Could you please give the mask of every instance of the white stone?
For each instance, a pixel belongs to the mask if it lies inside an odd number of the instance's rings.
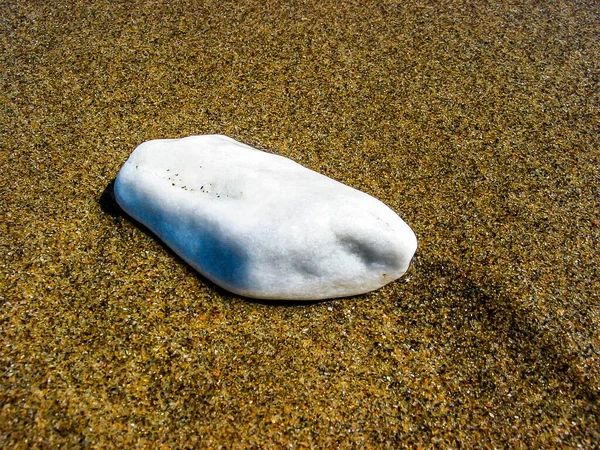
[[[412,230],[399,216],[377,199],[302,166],[286,158],[260,151],[220,134],[148,141],[137,147],[120,170],[115,182],[115,198],[124,211],[146,226],[195,269],[221,287],[243,296],[266,299],[312,300],[356,295],[377,289],[404,274],[417,247],[417,240]]]

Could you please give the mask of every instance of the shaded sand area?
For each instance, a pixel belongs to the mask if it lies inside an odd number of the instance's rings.
[[[45,2],[7,1],[0,5],[1,78],[0,227],[0,447],[242,448],[567,447],[598,445],[600,430],[600,285],[598,268],[600,245],[600,8],[596,1],[526,2],[424,2],[354,1],[350,2],[160,1],[110,2],[106,0]],[[383,200],[413,227],[421,245],[406,277],[368,295],[310,304],[285,305],[250,301],[228,294],[200,277],[147,233],[116,212],[100,197],[134,147],[148,139],[219,133],[280,154]]]

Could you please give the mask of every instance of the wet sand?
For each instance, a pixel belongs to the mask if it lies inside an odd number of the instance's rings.
[[[593,447],[600,440],[600,285],[598,269],[600,246],[600,9],[594,1],[552,2],[369,2],[133,1],[4,2],[0,7],[1,74],[0,231],[0,447],[7,448],[194,448],[212,448]],[[254,302],[225,293],[198,275],[145,231],[118,213],[102,195],[131,151],[144,140],[219,133],[282,155],[381,199],[409,223],[419,238],[419,249],[407,276],[378,291],[357,297],[305,304]]]

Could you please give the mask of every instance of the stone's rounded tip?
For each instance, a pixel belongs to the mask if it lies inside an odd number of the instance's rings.
[[[412,229],[407,226],[404,232],[401,237],[401,250],[398,252],[401,256],[402,261],[401,272],[402,272],[400,276],[404,274],[408,270],[411,261],[418,247],[418,241],[416,236]]]
[[[407,224],[387,206],[373,197],[306,168],[286,158],[260,151],[220,134],[148,141],[136,148],[120,171],[115,182],[115,198],[124,211],[146,226],[194,268],[221,287],[243,296],[265,299],[312,300],[357,295],[377,289],[404,275],[417,248],[416,236]]]

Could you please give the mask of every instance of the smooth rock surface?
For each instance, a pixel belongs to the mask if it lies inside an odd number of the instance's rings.
[[[123,210],[150,229],[180,256],[203,275],[225,289],[244,296],[266,299],[310,300],[356,295],[379,288],[404,274],[417,247],[416,237],[408,225],[388,207],[373,197],[306,168],[286,158],[260,151],[220,134],[148,141],[137,147],[120,170],[115,183],[115,197]]]

